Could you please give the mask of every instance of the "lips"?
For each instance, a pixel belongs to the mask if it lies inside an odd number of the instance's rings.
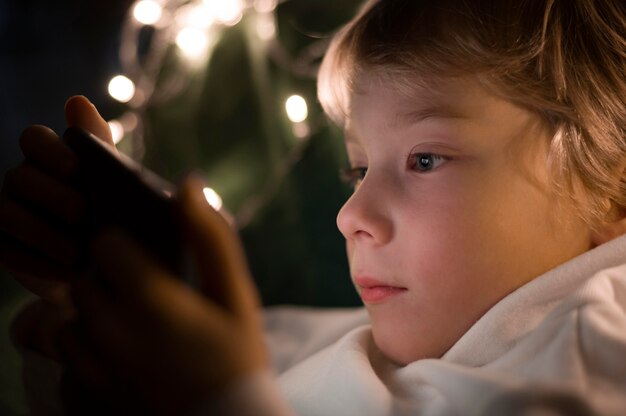
[[[357,277],[354,279],[356,284],[360,289],[360,295],[363,302],[371,304],[375,303],[379,303],[401,294],[407,290],[407,288],[389,285],[389,284],[370,277]]]

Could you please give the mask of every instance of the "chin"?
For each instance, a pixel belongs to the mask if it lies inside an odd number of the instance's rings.
[[[404,366],[416,361],[423,359],[434,358],[440,358],[449,347],[441,347],[436,341],[437,339],[431,335],[425,337],[421,335],[430,331],[421,331],[416,328],[412,330],[404,328],[398,328],[391,325],[377,325],[376,322],[372,322],[372,330],[374,342],[377,347],[386,357],[397,365]]]
[[[374,342],[382,354],[396,364],[403,366],[419,360],[430,358],[441,358],[455,342],[453,334],[442,333],[435,328],[418,324],[408,325],[404,322],[395,323],[389,316],[383,317],[370,313]]]

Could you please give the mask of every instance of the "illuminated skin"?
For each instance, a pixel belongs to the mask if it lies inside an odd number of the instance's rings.
[[[491,307],[506,295],[543,273],[591,248],[592,234],[588,226],[579,220],[572,205],[557,199],[548,180],[548,150],[551,134],[537,116],[489,93],[474,80],[455,80],[436,84],[436,89],[422,90],[410,98],[400,95],[383,82],[363,78],[359,93],[353,94],[345,132],[352,177],[356,179],[355,192],[338,213],[337,223],[346,240],[352,278],[370,314],[374,340],[383,353],[399,364],[407,364],[418,359],[440,357]]]

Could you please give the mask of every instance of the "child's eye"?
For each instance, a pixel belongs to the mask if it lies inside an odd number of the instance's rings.
[[[354,168],[340,169],[340,179],[345,183],[349,185],[354,188],[356,188],[364,178],[367,171],[367,167],[352,167]]]
[[[437,154],[429,153],[417,153],[411,155],[409,159],[409,167],[413,170],[420,172],[426,172],[431,171],[437,168],[448,160],[448,158]]]

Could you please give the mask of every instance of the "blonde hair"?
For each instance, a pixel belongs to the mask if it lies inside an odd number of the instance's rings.
[[[626,208],[626,0],[380,0],[367,2],[358,15],[335,36],[321,65],[318,80],[318,95],[324,109],[333,121],[342,127],[349,112],[350,96],[357,87],[356,83],[361,73],[374,74],[394,83],[400,92],[409,90],[426,78],[451,77],[475,74],[482,84],[506,99],[539,115],[554,131],[550,154],[556,186],[565,194],[575,195],[578,189],[590,197],[584,202],[572,197],[579,206],[582,217],[591,224],[605,218],[610,210]]]

